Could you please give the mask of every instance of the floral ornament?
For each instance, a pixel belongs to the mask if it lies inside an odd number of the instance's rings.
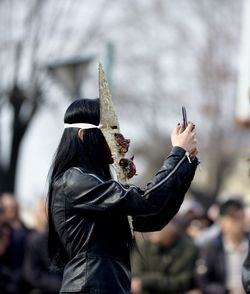
[[[119,163],[123,168],[126,174],[128,179],[132,178],[135,174],[136,176],[136,167],[133,161],[134,157],[134,156],[129,159],[127,158],[122,158]]]
[[[118,148],[120,153],[123,154],[127,153],[128,149],[129,149],[130,141],[129,139],[125,139],[123,135],[120,133],[116,133],[114,134],[117,145]]]

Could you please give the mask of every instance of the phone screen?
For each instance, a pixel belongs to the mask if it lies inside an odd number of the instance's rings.
[[[182,113],[184,125],[185,129],[186,128],[188,124],[187,118],[186,109],[183,105],[182,108]]]

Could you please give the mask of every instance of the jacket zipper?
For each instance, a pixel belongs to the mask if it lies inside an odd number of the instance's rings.
[[[190,158],[190,154],[187,150],[185,154],[185,155],[187,158],[190,164],[191,163],[192,163],[191,159]]]

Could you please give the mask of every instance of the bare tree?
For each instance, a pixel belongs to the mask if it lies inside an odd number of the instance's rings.
[[[242,136],[242,130],[237,129],[234,122],[234,109],[236,97],[237,69],[237,54],[239,41],[240,21],[240,12],[239,7],[235,5],[235,1],[208,1],[193,1],[194,8],[198,16],[203,20],[205,35],[205,46],[197,53],[198,79],[204,101],[201,108],[204,118],[204,124],[208,124],[209,128],[206,133],[207,137],[207,142],[205,162],[208,171],[207,186],[200,188],[193,186],[191,191],[195,197],[207,207],[214,203],[225,180],[232,170],[240,153],[240,145],[244,143],[244,136]]]
[[[11,144],[10,145],[10,159],[7,165],[0,161],[0,192],[7,191],[14,192],[18,157],[19,155],[20,145],[27,129],[35,114],[41,101],[41,91],[38,82],[38,67],[36,63],[35,54],[38,44],[38,38],[39,34],[38,30],[40,22],[39,13],[43,2],[36,1],[30,10],[26,20],[26,32],[23,39],[15,42],[14,45],[15,56],[14,63],[14,71],[13,82],[6,94],[2,99],[6,99],[1,104],[7,103],[11,105],[13,113]],[[27,43],[28,41],[31,48],[30,60],[31,76],[29,89],[26,89],[19,84],[18,79],[18,74],[21,67],[22,57],[25,49],[27,51]]]
[[[59,44],[61,41],[68,44],[70,40],[65,41],[68,35],[76,36],[73,34],[69,34],[69,28],[62,25],[61,29],[65,38],[60,39],[60,36],[54,35],[54,31],[59,27],[61,18],[66,17],[70,7],[73,11],[78,8],[82,9],[79,3],[64,2],[31,0],[21,4],[13,0],[0,5],[5,11],[0,11],[5,17],[5,24],[14,35],[19,29],[16,24],[15,17],[22,12],[17,10],[17,5],[24,10],[23,31],[22,37],[8,36],[4,30],[6,41],[1,42],[1,50],[7,51],[10,46],[14,47],[15,57],[13,61],[9,60],[10,65],[14,68],[11,79],[7,90],[0,89],[0,108],[7,104],[11,106],[13,117],[11,129],[7,131],[11,134],[10,155],[10,159],[8,163],[0,156],[0,193],[4,191],[14,192],[18,159],[21,143],[25,135],[28,128],[41,105],[46,104],[50,107],[51,105],[55,106],[55,102],[49,102],[46,98],[43,92],[44,80],[48,81],[46,65],[41,55],[46,56],[53,46],[53,38],[57,39]],[[107,10],[109,6],[103,0],[96,10],[90,23],[84,32],[80,32],[79,37],[72,44],[76,47],[76,51],[80,51],[95,39],[100,31],[100,26],[104,14]],[[24,62],[27,71],[24,83],[18,74],[23,70]],[[58,56],[57,61],[63,58],[61,50]],[[77,28],[77,24],[70,29],[73,30]],[[3,60],[4,65],[7,66],[7,60]],[[0,69],[4,72],[4,66]],[[65,14],[61,13],[65,9]],[[44,54],[40,54],[43,49]],[[52,47],[49,42],[52,41]]]
[[[154,1],[153,13],[165,27],[166,35],[170,30],[175,36],[176,44],[168,43],[166,38],[158,32],[151,37],[144,32],[151,29],[150,24],[146,28],[147,18],[143,17],[133,22],[133,26],[137,26],[141,34],[145,33],[145,38],[150,40],[153,44],[148,44],[152,49],[152,58],[144,59],[145,65],[143,69],[151,78],[152,89],[145,99],[134,96],[134,100],[123,98],[127,95],[122,93],[120,103],[125,102],[128,107],[132,104],[131,108],[128,112],[132,111],[133,105],[137,104],[136,111],[140,110],[140,115],[135,117],[144,122],[145,141],[140,144],[144,147],[135,147],[135,154],[143,158],[145,162],[148,162],[146,175],[151,175],[160,164],[160,160],[170,146],[165,139],[161,127],[163,109],[168,117],[172,112],[176,113],[176,106],[185,103],[191,104],[200,119],[199,134],[201,142],[202,168],[206,177],[206,184],[200,185],[196,183],[192,187],[191,191],[196,199],[203,203],[205,207],[209,207],[216,199],[227,177],[231,172],[242,151],[242,147],[249,141],[244,135],[244,131],[237,128],[234,121],[234,111],[236,96],[237,72],[237,62],[241,14],[239,3],[232,0],[228,1],[202,1],[194,0],[186,2],[182,1],[177,3]],[[185,69],[185,65],[178,63],[178,58],[183,61],[182,55],[188,55],[189,60],[192,60],[195,69],[192,74],[198,87],[194,92],[189,91],[191,78],[181,79],[181,70]],[[163,77],[163,67],[158,60],[172,50],[175,50],[176,71],[167,71],[167,77]],[[187,26],[190,22],[184,18],[193,16],[200,31],[200,39],[198,43],[191,37],[192,33],[192,26]],[[168,79],[174,76],[179,83],[179,89],[174,92],[168,86]],[[183,11],[181,20],[172,16],[171,11],[177,7]],[[142,14],[139,5],[131,13],[130,17],[134,19],[132,14]],[[192,96],[201,98],[191,101],[185,101]],[[189,8],[188,14],[183,13]]]

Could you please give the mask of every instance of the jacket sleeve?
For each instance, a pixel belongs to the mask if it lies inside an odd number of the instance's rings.
[[[135,186],[131,186],[126,188],[117,181],[111,180],[103,182],[94,175],[86,174],[75,169],[70,169],[64,174],[63,179],[64,193],[69,200],[73,208],[85,211],[93,211],[101,213],[120,213],[135,216],[152,215],[158,213],[166,203],[174,197],[173,191],[180,188],[183,184],[185,178],[194,173],[197,166],[197,158],[190,163],[186,155],[185,150],[179,147],[174,147],[162,167],[145,189],[143,190]]]
[[[172,194],[166,202],[164,206],[158,213],[153,215],[139,216],[133,216],[133,225],[134,231],[142,232],[146,232],[157,231],[163,229],[166,224],[174,217],[179,210],[182,203],[183,203],[184,197],[190,186],[192,181],[195,174],[195,168],[187,177],[183,179],[183,184],[178,187],[172,190]]]

